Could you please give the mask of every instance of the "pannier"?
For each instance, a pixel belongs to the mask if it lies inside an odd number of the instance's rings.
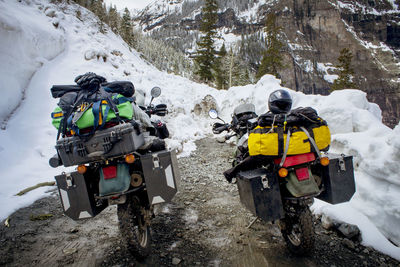
[[[147,192],[150,204],[156,204],[166,202],[170,202],[174,196],[177,192],[180,181],[180,176],[178,164],[175,151],[168,151],[164,150],[164,151],[155,152],[151,154],[148,154],[141,156],[141,161],[143,172],[145,179]]]
[[[89,139],[82,138],[78,136],[74,136],[61,138],[57,141],[56,148],[59,156],[62,162],[65,167],[99,161],[131,153],[135,151],[144,144],[144,136],[130,123],[122,123],[111,128],[96,131]]]
[[[67,216],[75,220],[90,218],[94,217],[107,207],[106,201],[98,205],[94,197],[95,193],[92,187],[88,186],[90,183],[90,179],[93,175],[90,171],[84,174],[84,175],[77,172],[68,173],[64,173],[55,177],[60,197],[64,212]]]
[[[265,169],[256,169],[252,170],[239,172],[237,181],[241,203],[255,215],[266,221],[272,221],[280,219],[284,217],[283,207],[279,185],[278,177],[275,173],[269,172]]]
[[[285,148],[287,148],[287,155],[294,155],[312,152],[316,152],[312,142],[309,137],[313,138],[317,146],[320,151],[328,151],[331,140],[331,134],[326,122],[318,116],[315,110],[311,108],[299,108],[291,111],[289,114],[280,114],[276,115],[269,113],[260,116],[257,127],[250,132],[248,142],[249,152],[250,156],[261,155],[278,157],[283,156]],[[287,147],[287,140],[289,142]]]
[[[354,194],[356,189],[355,186],[353,160],[353,156],[348,156],[328,153],[327,156],[329,157],[330,161],[328,166],[322,168],[321,174],[324,187],[322,192],[317,198],[321,200],[325,201],[331,204],[337,204],[349,201]]]

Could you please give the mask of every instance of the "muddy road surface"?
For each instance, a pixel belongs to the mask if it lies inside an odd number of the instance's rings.
[[[301,257],[292,256],[287,250],[277,225],[258,221],[249,228],[246,228],[254,218],[240,203],[236,185],[227,184],[221,172],[230,167],[234,146],[227,144],[221,144],[209,138],[197,141],[197,150],[189,157],[179,159],[180,169],[182,180],[179,192],[172,203],[160,205],[155,210],[156,216],[152,225],[152,254],[145,260],[139,263],[127,250],[119,234],[115,205],[109,207],[94,219],[76,222],[63,215],[56,187],[50,188],[52,196],[36,201],[33,205],[19,210],[10,216],[8,228],[2,221],[0,228],[0,266],[6,266],[175,266],[337,266],[400,266],[400,262],[361,245],[359,240],[350,240],[342,236],[335,231],[323,229],[319,218],[314,218],[316,233],[315,251],[310,255]]]

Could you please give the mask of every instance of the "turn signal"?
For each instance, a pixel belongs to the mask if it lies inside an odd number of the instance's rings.
[[[286,168],[282,168],[280,169],[279,169],[278,173],[280,177],[284,178],[285,177],[288,175],[288,170]]]
[[[126,163],[131,164],[135,161],[135,156],[131,154],[127,155],[126,154],[125,159]]]
[[[77,168],[78,173],[82,174],[86,173],[87,169],[88,168],[84,165],[79,165]]]
[[[320,160],[320,164],[323,166],[328,166],[330,161],[329,162],[329,158],[327,157],[322,157]]]

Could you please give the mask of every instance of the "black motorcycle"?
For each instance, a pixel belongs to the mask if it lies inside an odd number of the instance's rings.
[[[141,148],[145,142],[144,136],[139,127],[139,122],[133,121],[114,121],[108,122],[88,137],[83,129],[80,136],[69,133],[56,141],[57,155],[50,160],[50,165],[54,167],[63,166],[77,166],[76,171],[61,174],[55,177],[65,215],[75,220],[93,218],[109,205],[116,205],[120,231],[130,251],[139,259],[146,257],[149,253],[151,240],[150,231],[151,220],[154,216],[153,209],[155,204],[171,201],[176,193],[180,179],[175,151],[162,150],[158,151],[150,147],[145,149]],[[153,115],[164,116],[167,112],[166,104],[154,107],[150,104],[144,109]],[[161,89],[157,87],[151,90],[152,100],[160,95]],[[160,137],[159,129],[167,129],[163,123],[151,134]],[[162,138],[166,138],[165,131]]]
[[[253,104],[243,104],[234,109],[231,123],[226,123],[218,117],[217,111],[211,109],[209,113],[211,118],[220,120],[224,123],[213,123],[213,133],[218,134],[224,131],[232,132],[225,136],[226,141],[234,135],[237,139],[235,155],[232,169],[224,172],[230,174],[234,173],[239,191],[241,203],[257,217],[249,226],[259,218],[265,221],[278,222],[283,236],[288,248],[292,253],[300,255],[313,251],[315,237],[312,214],[309,208],[315,197],[333,204],[349,201],[355,192],[354,174],[351,156],[338,155],[323,153],[315,146],[311,152],[295,155],[282,155],[278,157],[262,156],[249,157],[248,141],[249,133],[257,131],[255,129],[258,124]],[[289,130],[287,143],[289,147],[291,134]],[[308,136],[308,140],[312,140],[313,136]]]

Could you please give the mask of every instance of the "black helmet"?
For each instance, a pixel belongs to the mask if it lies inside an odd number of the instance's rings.
[[[269,109],[272,113],[276,114],[287,113],[291,110],[292,103],[292,99],[290,95],[287,91],[283,90],[276,90],[270,94],[268,102]]]

